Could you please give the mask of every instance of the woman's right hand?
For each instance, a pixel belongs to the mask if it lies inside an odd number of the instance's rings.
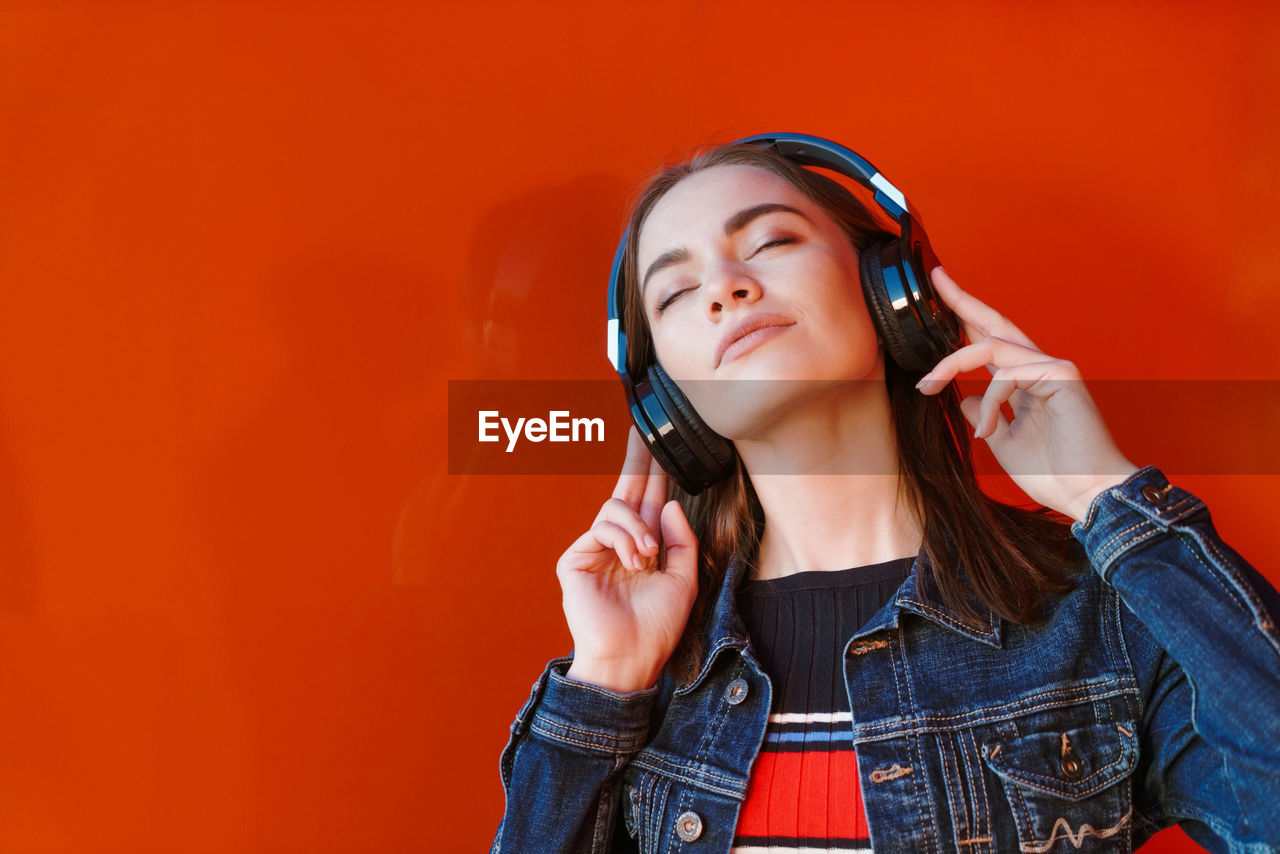
[[[697,541],[678,502],[667,500],[667,476],[649,452],[634,426],[629,432],[626,460],[611,498],[605,502],[590,529],[567,549],[556,564],[567,622],[575,645],[574,660],[566,674],[571,678],[624,694],[652,687],[684,631],[697,589]]]

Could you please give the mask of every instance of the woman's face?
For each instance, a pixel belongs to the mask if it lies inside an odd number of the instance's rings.
[[[682,180],[655,204],[639,233],[637,250],[642,302],[659,361],[711,428],[730,438],[752,431],[752,423],[776,416],[779,408],[836,381],[884,378],[881,351],[860,288],[857,254],[841,228],[816,204],[786,180],[764,169],[728,164],[705,169]],[[765,383],[710,383],[705,380],[770,381]]]

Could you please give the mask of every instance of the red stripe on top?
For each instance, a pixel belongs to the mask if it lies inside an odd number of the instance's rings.
[[[760,752],[752,772],[746,799],[739,818],[737,834],[743,836],[806,837],[831,838],[867,838],[868,834],[858,780],[855,753],[849,750],[812,752]]]

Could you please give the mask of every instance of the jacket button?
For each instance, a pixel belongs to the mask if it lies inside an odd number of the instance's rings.
[[[682,841],[691,842],[698,839],[702,831],[702,821],[699,815],[692,811],[686,811],[678,816],[676,820],[676,828],[677,834]]]
[[[731,705],[738,705],[747,697],[749,690],[748,683],[744,680],[739,678],[732,681],[729,685],[726,691],[726,696],[727,702]]]
[[[1140,490],[1143,497],[1153,504],[1159,504],[1163,503],[1168,493],[1172,489],[1172,485],[1167,485],[1163,488],[1158,488],[1150,484],[1146,484]]]
[[[1061,768],[1064,775],[1069,779],[1077,779],[1081,776],[1083,769],[1083,764],[1075,755],[1068,753],[1061,759]]]

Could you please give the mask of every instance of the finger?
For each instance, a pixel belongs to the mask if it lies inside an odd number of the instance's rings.
[[[999,338],[988,337],[959,349],[943,358],[916,385],[924,393],[929,394],[940,390],[959,374],[986,366],[994,374],[996,369],[1045,361],[1045,355],[1041,351]]]
[[[620,476],[611,497],[622,501],[633,508],[638,509],[644,496],[649,477],[650,465],[652,457],[634,424],[629,430],[626,455]]]
[[[987,438],[993,436],[997,428],[1002,405],[1007,401],[1014,405],[1013,395],[1019,394],[1044,397],[1043,387],[1036,395],[1037,386],[1043,382],[1060,378],[1059,374],[1066,364],[1063,360],[1047,360],[997,370],[992,381],[983,394],[979,413],[975,425],[975,438]],[[1021,406],[1025,406],[1028,400],[1020,396]],[[1020,406],[1012,406],[1015,416]]]
[[[997,407],[995,414],[995,426],[991,433],[979,436],[977,426],[981,417],[982,399],[977,394],[962,399],[961,404],[961,410],[969,424],[975,427],[975,438],[983,438],[990,443],[998,442],[1003,435],[1010,427],[1010,422]]]
[[[660,529],[657,524],[649,525],[637,511],[620,499],[610,498],[605,502],[596,518],[596,522],[608,522],[627,531],[632,538],[639,552],[649,555],[656,554],[659,546],[657,535]]]
[[[639,570],[644,567],[644,560],[638,549],[637,544],[630,531],[610,521],[603,520],[593,525],[590,533],[599,545],[614,552],[623,566],[628,569]]]
[[[1018,387],[1020,381],[1010,378],[992,380],[981,399],[978,416],[976,420],[974,438],[986,438],[994,433],[998,425],[998,419],[1002,417],[1001,406]]]
[[[661,517],[661,527],[666,551],[664,571],[673,572],[683,578],[696,588],[697,570],[697,539],[686,518],[679,502],[672,500],[663,507]]]
[[[651,454],[647,480],[641,503],[640,516],[648,527],[653,531],[660,531],[660,518],[663,508],[667,501],[668,480],[666,472]]]
[[[988,337],[998,337],[1034,349],[1038,349],[1031,339],[1006,317],[962,289],[940,265],[932,270],[930,280],[939,295],[961,320],[968,338],[973,341]]]
[[[974,438],[983,439],[996,432],[996,420],[1000,413],[1000,408],[1007,401],[1014,403],[1014,394],[1029,394],[1036,397],[1037,385],[1045,380],[1057,379],[1066,363],[1058,358],[1010,367],[1003,367],[997,370],[982,397],[982,402],[974,432]],[[1019,410],[1014,406],[1014,415]],[[1020,397],[1024,404],[1026,400]]]
[[[1053,393],[1047,389],[1052,385],[1059,387],[1065,371],[1073,370],[1074,366],[1064,360],[1052,359],[998,370],[983,397],[981,415],[975,436],[981,438],[993,438],[999,428],[999,419],[1003,417],[1001,407],[1007,400],[1015,417],[1021,412],[1036,398],[1044,398]]]
[[[594,572],[608,571],[615,559],[624,569],[635,569],[637,557],[643,561],[635,550],[635,544],[628,534],[619,527],[606,521],[599,521],[574,541],[557,562],[557,576],[562,577],[575,572]],[[601,556],[606,553],[610,556],[602,563]]]

